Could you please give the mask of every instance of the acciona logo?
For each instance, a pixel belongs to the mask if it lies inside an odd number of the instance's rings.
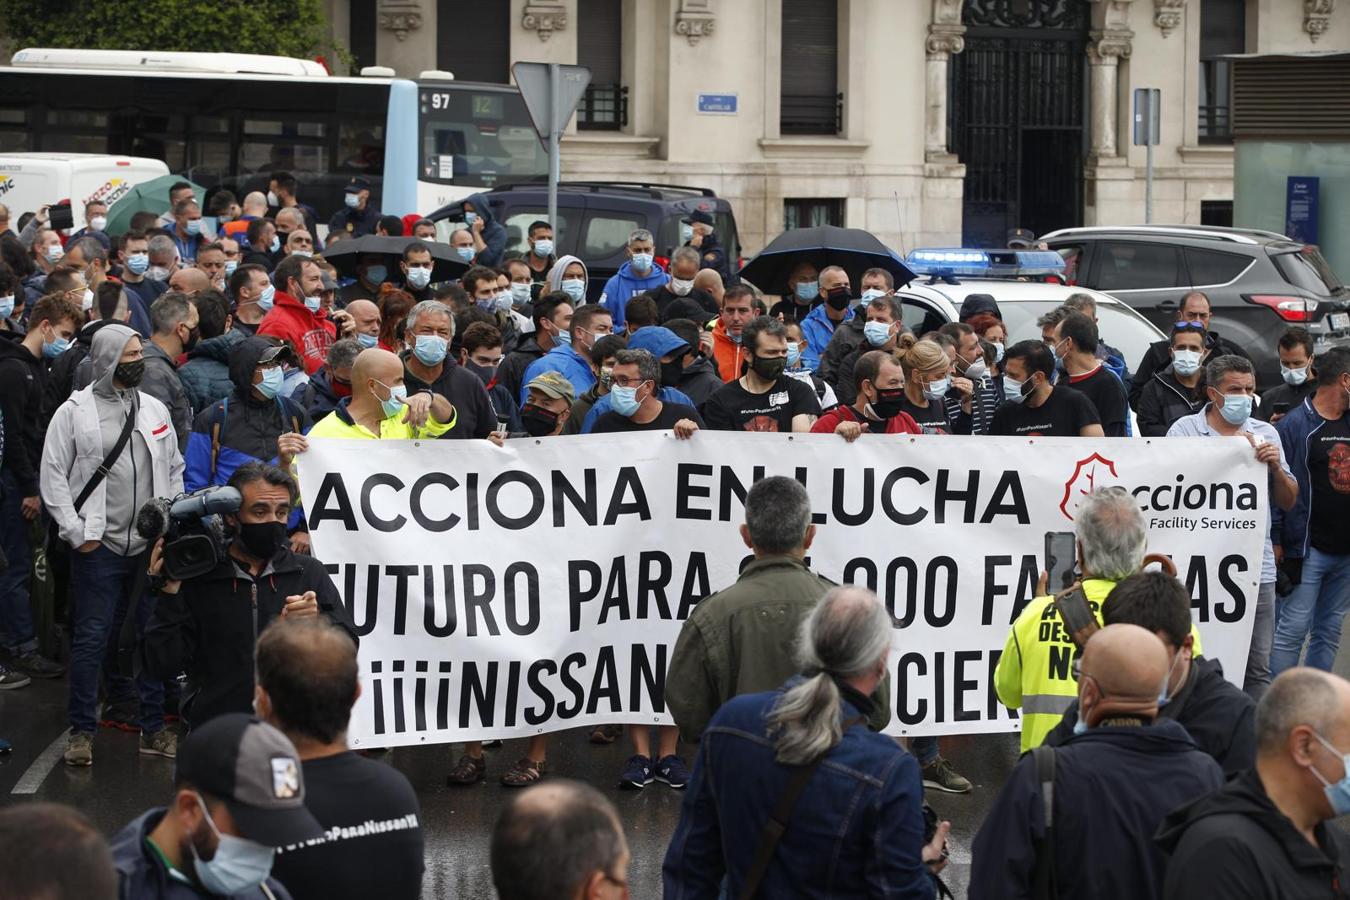
[[[1064,483],[1064,490],[1059,509],[1066,519],[1072,522],[1082,501],[1094,491],[1109,486],[1124,487],[1138,502],[1142,512],[1192,511],[1253,511],[1257,509],[1258,493],[1257,486],[1249,482],[1234,483],[1222,482],[1187,482],[1184,474],[1176,474],[1174,481],[1131,484],[1122,475],[1115,462],[1094,451],[1090,456],[1077,461],[1074,471]]]

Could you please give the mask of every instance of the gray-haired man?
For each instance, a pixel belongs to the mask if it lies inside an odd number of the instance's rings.
[[[639,228],[630,233],[626,246],[628,259],[607,282],[598,302],[611,311],[616,331],[623,328],[625,321],[625,308],[630,300],[651,290],[663,287],[671,278],[655,261],[655,243],[650,231]]]

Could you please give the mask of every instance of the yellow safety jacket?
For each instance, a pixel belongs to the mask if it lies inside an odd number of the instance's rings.
[[[1078,652],[1050,596],[1043,596],[1029,602],[1012,626],[995,672],[995,691],[1005,706],[1022,709],[1021,751],[1025,752],[1040,745],[1048,734],[1059,722],[1078,693],[1078,684],[1071,671],[1071,665]],[[1100,579],[1088,579],[1083,582],[1083,589],[1095,617],[1101,622],[1100,606],[1116,583]],[[1200,637],[1193,623],[1194,655],[1201,655]]]

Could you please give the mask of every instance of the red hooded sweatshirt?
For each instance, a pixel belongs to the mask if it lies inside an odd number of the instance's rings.
[[[336,328],[334,323],[328,319],[326,310],[322,309],[317,313],[312,313],[299,299],[277,290],[274,299],[274,307],[262,318],[256,333],[260,336],[276,337],[290,344],[300,356],[307,374],[312,375],[325,364],[329,350],[336,339]]]

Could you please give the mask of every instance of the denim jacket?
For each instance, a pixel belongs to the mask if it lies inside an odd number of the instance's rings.
[[[923,845],[922,784],[917,762],[890,738],[872,732],[861,722],[846,729],[841,742],[830,750],[800,797],[760,887],[761,897],[876,897],[927,900],[935,895],[935,884],[921,858]],[[776,691],[738,696],[721,707],[704,733],[678,827],[670,843],[663,869],[665,900],[737,896],[753,860],[763,829],[792,776],[793,768],[776,762],[774,743],[768,735],[766,716],[799,676]],[[843,722],[868,713],[870,702],[855,692],[847,691],[841,705]]]

